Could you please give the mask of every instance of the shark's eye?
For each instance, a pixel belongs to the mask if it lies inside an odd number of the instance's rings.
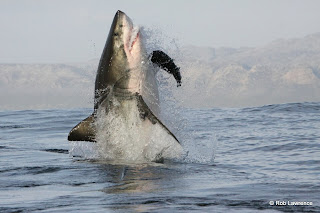
[[[114,33],[114,36],[119,36],[119,34],[118,33]]]
[[[125,25],[120,24],[119,27],[123,27]]]

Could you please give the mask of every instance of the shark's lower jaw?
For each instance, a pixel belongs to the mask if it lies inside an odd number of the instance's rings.
[[[113,93],[115,97],[129,97],[137,95],[135,94],[140,94],[140,88],[138,85],[137,87],[125,88],[114,87],[113,89]]]
[[[130,100],[135,97],[135,94],[137,94],[132,91],[127,89],[115,88],[113,90],[113,94],[115,98],[123,100]]]
[[[124,93],[132,93],[132,94],[136,93],[140,93],[141,77],[139,74],[141,74],[140,71],[136,70],[130,70],[128,74],[119,79],[114,85],[114,90],[122,91]]]

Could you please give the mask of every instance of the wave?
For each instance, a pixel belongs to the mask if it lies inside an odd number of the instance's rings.
[[[320,111],[320,102],[303,102],[301,103],[295,103],[277,104],[267,105],[259,107],[253,107],[243,108],[242,111],[245,112],[265,112],[269,113],[286,112],[294,112],[313,113],[319,113]]]

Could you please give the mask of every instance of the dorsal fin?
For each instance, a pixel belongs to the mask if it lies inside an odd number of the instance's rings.
[[[95,131],[93,126],[94,124],[95,119],[93,114],[88,117],[75,126],[70,132],[68,136],[68,140],[71,141],[83,141],[96,142],[95,137]]]

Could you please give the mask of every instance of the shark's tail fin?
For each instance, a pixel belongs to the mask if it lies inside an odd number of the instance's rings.
[[[95,118],[93,114],[88,117],[75,126],[70,132],[68,136],[68,140],[71,141],[83,141],[96,142],[95,137],[95,130],[93,125],[94,125]]]

